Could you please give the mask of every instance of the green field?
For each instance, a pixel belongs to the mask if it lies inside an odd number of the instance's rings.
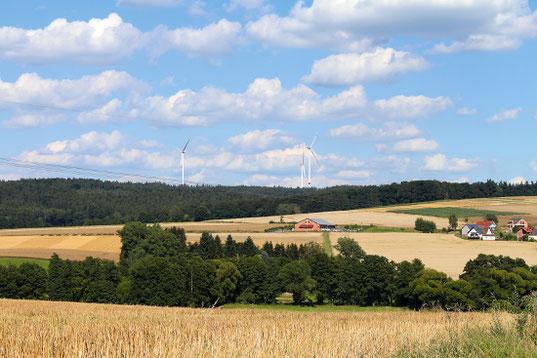
[[[391,312],[407,311],[410,309],[397,307],[382,307],[384,306],[376,307],[372,306],[370,307],[366,307],[338,305],[327,305],[303,306],[288,304],[240,304],[226,304],[222,306],[225,309],[254,309],[277,310],[287,311],[310,312],[378,312],[382,311]]]
[[[21,264],[26,262],[30,263],[34,263],[39,265],[46,269],[48,269],[49,264],[49,260],[40,259],[24,258],[4,258],[0,257],[0,265],[5,265],[12,264],[17,266]]]
[[[528,215],[524,213],[506,212],[485,210],[468,208],[454,207],[440,207],[438,208],[428,208],[406,209],[391,210],[388,212],[399,213],[437,217],[448,218],[453,212],[456,216],[460,218],[479,217],[484,217],[488,214],[493,214],[497,216],[517,216]]]

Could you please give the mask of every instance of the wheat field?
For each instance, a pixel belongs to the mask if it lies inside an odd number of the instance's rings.
[[[57,302],[4,300],[0,301],[0,356],[5,357],[210,357],[382,357],[392,354],[404,345],[424,346],[445,338],[449,331],[459,330],[465,327],[489,324],[493,316],[487,313],[401,312],[298,312],[263,310],[235,309],[231,310],[146,307]],[[511,320],[510,316],[503,314],[502,320]]]

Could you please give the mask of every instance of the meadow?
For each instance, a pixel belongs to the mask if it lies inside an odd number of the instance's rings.
[[[160,357],[177,356],[200,357],[343,357],[351,356],[370,357],[383,357],[395,354],[406,346],[425,347],[441,342],[449,337],[452,332],[471,327],[484,328],[493,322],[494,314],[478,312],[462,313],[401,311],[397,312],[299,312],[256,309],[205,309],[171,308],[35,301],[24,301],[1,299],[0,304],[0,355],[8,357],[39,356],[71,357],[76,356],[101,357]],[[512,322],[512,315],[500,314],[501,322]]]
[[[41,259],[27,258],[23,258],[13,257],[15,258],[7,257],[0,257],[0,265],[7,265],[12,264],[18,266],[23,263],[28,263],[37,264],[42,267],[46,269],[48,269],[49,264],[49,260]]]

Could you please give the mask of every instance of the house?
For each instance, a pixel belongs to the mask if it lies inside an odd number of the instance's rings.
[[[323,219],[305,218],[295,224],[294,231],[331,231],[335,230],[335,225]]]
[[[493,226],[480,226],[476,224],[466,224],[461,231],[462,236],[471,239],[479,239],[487,241],[492,241],[496,240],[496,236],[492,228]]]
[[[483,232],[481,228],[475,224],[470,224],[468,225],[472,227],[470,229],[468,232],[466,237],[470,238],[471,239],[481,239]]]
[[[481,240],[486,241],[495,241],[497,238],[492,228],[492,226],[489,226],[487,229],[482,231],[483,233],[481,236]]]
[[[531,241],[537,241],[537,227],[536,228],[535,226],[529,235],[528,240]]]
[[[517,231],[517,240],[521,240],[524,235],[529,235],[533,232],[534,228],[530,227],[523,227]]]
[[[482,221],[479,221],[475,224],[477,225],[483,229],[485,228],[489,228],[490,227],[492,231],[496,230],[497,226],[497,225],[494,221],[490,220],[486,220]]]
[[[513,218],[508,221],[508,226],[511,232],[513,232],[516,227],[522,227],[526,228],[529,226],[527,221],[525,219],[518,217],[520,218]]]

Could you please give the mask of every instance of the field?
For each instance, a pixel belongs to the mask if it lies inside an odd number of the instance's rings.
[[[480,327],[491,324],[494,315],[488,313],[398,312],[295,312],[270,310],[162,308],[138,306],[125,306],[56,302],[0,300],[0,355],[8,357],[39,356],[71,357],[76,356],[103,357],[160,357],[177,356],[200,357],[344,357],[352,356],[369,357],[383,357],[397,352],[401,347],[410,345],[425,346],[446,339],[450,332],[460,330],[466,327]],[[501,314],[502,321],[512,321],[511,315]]]
[[[466,262],[482,253],[524,258],[529,265],[537,265],[537,244],[525,242],[487,242],[462,240],[453,235],[439,234],[423,234],[411,232],[416,218],[422,216],[390,212],[394,210],[425,210],[429,214],[450,208],[482,214],[486,211],[509,213],[528,213],[524,215],[531,224],[537,224],[537,197],[511,197],[507,198],[475,199],[452,201],[443,201],[367,209],[309,214],[284,215],[284,221],[288,222],[297,221],[306,217],[319,217],[340,225],[352,224],[364,225],[364,233],[330,233],[330,240],[334,245],[339,237],[346,235],[355,238],[367,253],[382,255],[396,261],[420,258],[427,266],[447,273],[456,278],[462,271]],[[122,226],[95,226],[93,227],[77,227],[0,230],[0,257],[26,257],[48,259],[55,252],[65,259],[79,260],[89,256],[118,260],[121,247],[120,239],[116,233]],[[162,227],[179,226],[187,229],[187,239],[191,242],[199,240],[200,232],[206,230],[219,235],[223,242],[229,233],[238,241],[243,241],[250,236],[259,247],[266,241],[288,244],[293,243],[302,244],[313,241],[326,246],[326,240],[318,233],[264,233],[265,228],[279,226],[280,217],[259,217],[205,222],[165,223]],[[447,219],[443,217],[424,216],[436,222],[439,228],[447,227]],[[505,225],[510,216],[499,216],[500,225]],[[483,218],[478,216],[474,218],[470,217],[470,221]],[[370,223],[377,227],[369,228]],[[269,224],[274,220],[277,224]],[[459,220],[459,226],[464,223]]]
[[[0,257],[0,265],[5,265],[12,264],[18,266],[23,263],[32,263],[37,264],[46,269],[48,269],[49,264],[48,260],[39,259],[27,258],[16,258],[4,257]]]
[[[449,218],[450,215],[455,214],[459,218],[480,217],[484,217],[488,214],[492,214],[498,216],[523,216],[527,214],[523,213],[496,211],[477,209],[458,207],[434,207],[430,208],[412,208],[395,210],[391,210],[388,212],[398,213],[438,217]]]

